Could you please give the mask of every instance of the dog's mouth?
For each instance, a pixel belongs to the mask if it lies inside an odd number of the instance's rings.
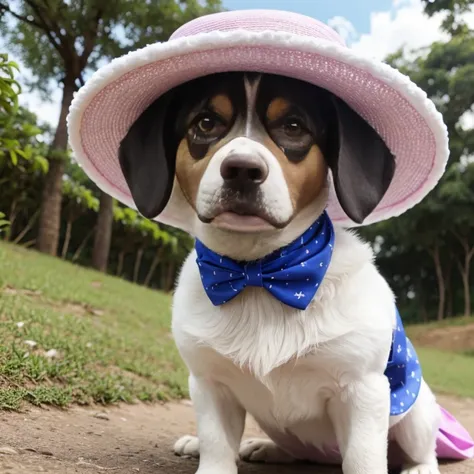
[[[237,200],[233,200],[229,202],[222,202],[215,208],[210,216],[198,216],[201,221],[219,228],[236,232],[260,232],[278,229],[285,227],[286,223],[279,222],[256,202]]]

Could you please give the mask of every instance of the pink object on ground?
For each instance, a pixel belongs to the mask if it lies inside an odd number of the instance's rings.
[[[474,456],[474,441],[467,431],[448,411],[441,407],[442,419],[437,440],[437,454],[440,459],[457,459],[461,460],[473,458]]]
[[[474,458],[474,441],[462,425],[447,411],[440,406],[442,417],[437,439],[437,457],[441,460],[464,460]],[[289,432],[273,432],[263,425],[261,425],[274,442],[291,455],[297,459],[322,464],[341,464],[342,459],[338,448],[333,446],[326,446],[322,449],[303,444],[299,439]],[[403,462],[403,454],[398,445],[390,442],[388,455],[389,465],[392,467],[399,467]]]

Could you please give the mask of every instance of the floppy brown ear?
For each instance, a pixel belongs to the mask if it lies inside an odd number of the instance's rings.
[[[341,205],[347,215],[355,222],[361,224],[376,207],[382,199],[392,180],[395,169],[395,158],[377,132],[363,119],[344,102],[336,97],[332,97],[336,113],[335,118],[336,123],[330,132],[326,159],[333,175],[336,194]]]
[[[174,180],[177,144],[170,115],[171,110],[170,103],[173,96],[173,92],[169,92],[158,99],[143,112],[130,128],[127,134],[121,142],[119,150],[119,161],[125,178],[138,211],[146,218],[153,218],[160,214],[168,203],[172,190]]]

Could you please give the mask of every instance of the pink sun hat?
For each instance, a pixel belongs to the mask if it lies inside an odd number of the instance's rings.
[[[97,71],[75,95],[68,118],[68,128],[71,146],[76,159],[93,181],[104,191],[130,207],[136,208],[119,164],[118,153],[120,143],[136,119],[159,97],[176,86],[199,77],[219,72],[248,71],[284,75],[311,83],[331,92],[343,100],[378,132],[395,158],[396,168],[393,179],[381,202],[362,224],[366,225],[399,215],[421,201],[436,185],[443,173],[449,156],[447,129],[440,114],[424,92],[406,76],[386,64],[351,50],[334,30],[320,21],[295,13],[267,10],[251,10],[226,12],[204,16],[189,22],[177,30],[167,42],[152,44],[114,60]],[[334,223],[349,228],[357,225],[344,213],[332,186],[327,210]],[[155,220],[187,230],[189,225],[176,207],[169,203]]]

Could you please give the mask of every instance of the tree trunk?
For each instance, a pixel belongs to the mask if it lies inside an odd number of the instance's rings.
[[[153,259],[152,263],[146,276],[144,282],[144,286],[149,286],[154,274],[156,270],[156,268],[159,262],[163,252],[163,247],[160,247],[156,252]]]
[[[31,229],[34,225],[37,219],[39,213],[38,209],[29,220],[27,224],[23,230],[16,237],[13,242],[14,244],[18,244],[23,238]]]
[[[106,272],[107,270],[112,233],[113,217],[113,198],[104,192],[101,192],[99,213],[97,219],[97,224],[94,242],[92,262],[94,268],[102,272]]]
[[[49,170],[46,176],[42,196],[38,237],[37,242],[37,248],[42,252],[56,256],[59,239],[62,195],[62,179],[65,167],[64,159],[58,158],[51,158],[49,165]],[[67,124],[66,120],[68,112],[76,87],[74,81],[69,79],[64,82],[61,110],[57,128],[51,148],[51,152],[56,150],[64,152],[67,150],[68,141]]]
[[[95,226],[94,228],[90,230],[81,243],[74,254],[72,258],[72,261],[75,262],[79,259],[80,255],[85,247],[87,242],[90,238],[92,234],[95,230]]]
[[[116,275],[120,277],[122,273],[123,267],[124,262],[125,252],[121,251],[118,256],[118,264],[117,268]]]
[[[462,277],[464,289],[464,316],[466,317],[470,317],[471,315],[471,301],[470,288],[469,275],[470,263],[466,263],[465,271],[463,273],[463,277]]]
[[[442,321],[444,317],[445,303],[445,297],[446,291],[441,262],[439,244],[436,244],[432,252],[433,259],[437,278],[439,298],[438,303],[438,308],[437,317],[438,321]]]
[[[452,318],[453,316],[453,293],[452,284],[448,284],[446,291],[446,317],[448,318]]]
[[[62,249],[61,258],[65,260],[69,246],[71,236],[72,226],[72,220],[67,221],[65,237]]]
[[[11,204],[9,213],[7,217],[10,223],[4,235],[4,239],[5,241],[9,241],[14,234],[14,225],[17,215],[16,209],[17,207],[17,199],[14,198]]]
[[[463,285],[464,297],[464,317],[471,317],[471,305],[470,282],[470,267],[472,259],[474,256],[474,247],[471,247],[468,237],[453,232],[453,233],[459,241],[464,251],[464,262],[457,261],[461,276]]]
[[[133,282],[136,283],[138,280],[141,263],[144,251],[144,249],[140,247],[137,251],[134,268],[133,278]]]
[[[445,277],[444,280],[446,283],[446,287],[445,291],[446,295],[445,300],[445,318],[449,318],[453,316],[453,291],[452,276],[453,260],[456,260],[453,254],[446,265]]]
[[[471,261],[473,254],[473,250],[465,254],[464,260],[464,264],[458,263],[459,270],[461,275],[463,285],[464,299],[464,317],[471,317],[471,305],[470,282],[470,267]]]
[[[168,265],[168,266],[165,283],[165,292],[169,292],[173,289],[174,283],[175,262],[174,261],[170,261]]]

